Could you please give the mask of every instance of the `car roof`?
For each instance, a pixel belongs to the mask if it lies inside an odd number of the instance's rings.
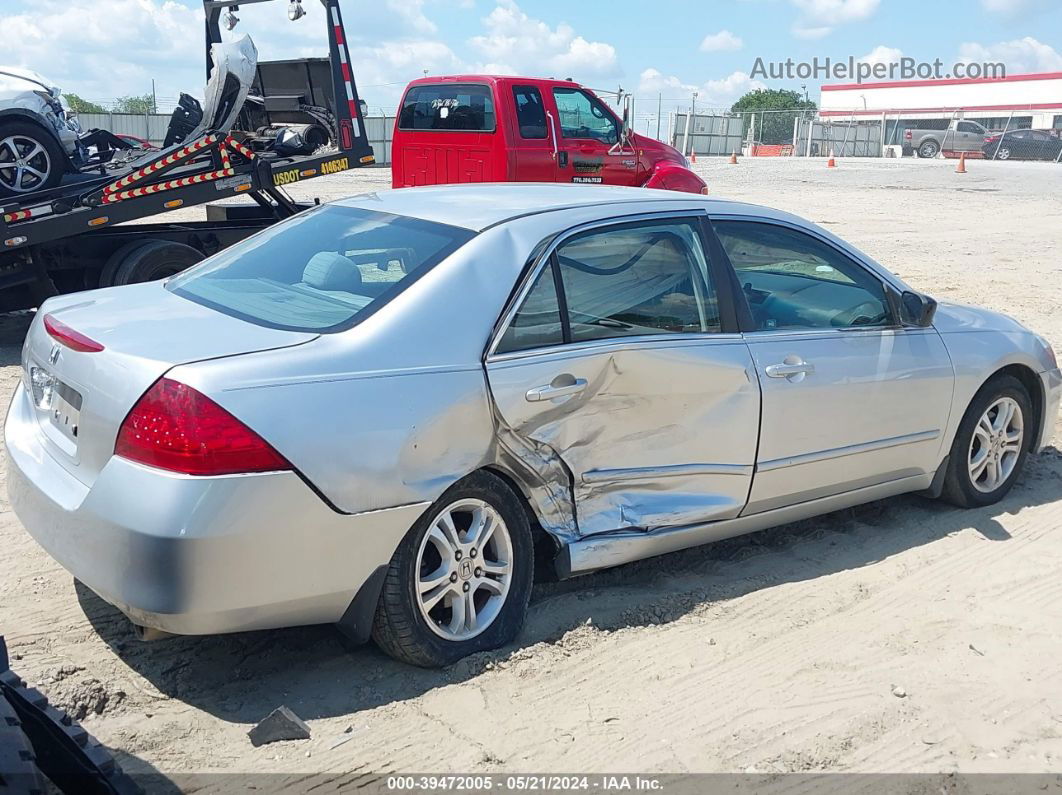
[[[617,186],[540,183],[476,183],[472,184],[428,186],[383,190],[338,200],[336,204],[367,209],[425,220],[478,231],[525,216],[575,209],[601,207],[601,217],[615,216],[618,208],[628,204],[632,214],[660,210],[706,209],[710,214],[754,216],[807,224],[804,220],[783,212],[755,205],[672,191]]]
[[[568,78],[519,77],[510,75],[478,74],[461,74],[457,75],[435,75],[415,79],[408,84],[407,89],[416,86],[429,85],[436,85],[448,83],[466,83],[494,85],[504,85],[514,83],[525,85],[570,87],[583,88],[581,84],[575,82]]]

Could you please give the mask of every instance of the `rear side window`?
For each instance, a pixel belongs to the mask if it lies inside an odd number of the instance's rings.
[[[391,214],[327,204],[269,228],[217,254],[169,281],[166,287],[178,295],[240,319],[268,327],[307,332],[334,332],[348,328],[379,309],[431,268],[474,236],[470,230]]]
[[[513,86],[513,92],[520,135],[523,139],[543,139],[547,138],[546,117],[540,90],[530,86]]]
[[[566,299],[571,340],[577,341],[651,334],[719,332],[720,326],[717,298],[696,226],[692,223],[680,221],[635,224],[586,233],[563,244],[556,253]]]
[[[441,84],[437,85],[415,85],[407,91],[400,111],[399,130],[435,130],[493,132],[495,128],[495,113],[490,87],[476,84]]]

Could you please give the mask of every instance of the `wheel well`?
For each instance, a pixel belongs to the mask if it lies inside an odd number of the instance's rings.
[[[1045,397],[1043,393],[1043,386],[1039,377],[1032,369],[1024,365],[1014,364],[1002,368],[994,373],[985,383],[1001,376],[1011,376],[1020,381],[1028,393],[1033,406],[1032,431],[1028,436],[1031,450],[1034,446],[1040,434],[1040,426],[1042,421]]]
[[[482,469],[504,481],[518,498],[523,508],[531,529],[534,547],[535,561],[534,581],[538,582],[556,581],[557,575],[554,560],[559,550],[557,540],[549,533],[545,531],[532,507],[528,496],[515,478],[508,472],[496,466],[489,466]]]
[[[9,109],[0,113],[0,128],[9,123],[28,123],[37,127],[57,141],[61,142],[53,129],[52,129],[36,114],[31,111],[20,109]]]

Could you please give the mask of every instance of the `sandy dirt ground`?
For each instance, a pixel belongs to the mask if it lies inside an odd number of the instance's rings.
[[[527,627],[514,646],[433,672],[395,664],[372,646],[347,651],[327,627],[140,644],[117,611],[80,587],[29,538],[4,502],[0,516],[0,623],[13,653],[13,668],[77,716],[134,772],[267,771],[291,774],[295,789],[306,773],[326,773],[336,785],[387,772],[661,771],[1062,772],[1062,426],[1056,422],[1053,447],[1032,459],[1012,495],[992,509],[961,511],[911,495],[562,583],[536,587]],[[823,224],[937,298],[981,304],[1013,315],[1062,347],[1062,168],[1052,165],[971,162],[966,176],[955,175],[953,161],[843,161],[832,171],[820,160],[744,160],[738,165],[703,158],[697,166],[716,195],[788,209]],[[312,739],[252,748],[246,729],[283,703],[309,722]],[[302,185],[301,195],[332,197],[388,186],[389,171],[381,169],[343,174]],[[5,397],[19,378],[17,333],[0,350],[0,382]]]

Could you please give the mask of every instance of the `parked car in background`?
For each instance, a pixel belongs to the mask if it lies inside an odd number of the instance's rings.
[[[1051,438],[1062,392],[1062,375],[1049,344],[1014,320],[989,310],[933,302],[832,233],[784,212],[685,194],[625,188],[492,184],[375,192],[308,210],[238,243],[172,279],[51,298],[33,319],[5,428],[10,504],[32,536],[76,577],[143,627],[188,635],[332,622],[358,641],[372,635],[386,652],[416,665],[438,665],[512,641],[524,620],[536,558],[569,577],[907,492],[921,491],[965,507],[990,505],[1008,494],[1027,456]]]
[[[116,133],[116,137],[124,141],[130,145],[134,151],[142,152],[146,151],[157,150],[161,148],[145,139],[128,134],[120,133]]]
[[[986,139],[982,148],[985,159],[1008,160],[1012,159],[1033,160],[1058,160],[1062,147],[1062,138],[1045,131],[1024,129],[992,135]]]
[[[629,107],[621,119],[589,89],[567,80],[469,75],[423,78],[409,83],[398,110],[392,141],[392,187],[474,182],[552,182],[638,186],[706,194],[706,183],[692,171],[686,158],[671,146],[634,132],[628,123]]]
[[[988,132],[980,123],[967,120],[952,120],[947,128],[926,130],[909,128],[904,130],[903,153],[907,155],[914,153],[921,158],[931,158],[936,156],[942,151],[964,153],[980,151]]]
[[[70,168],[70,158],[77,153],[81,128],[63,103],[60,89],[36,72],[13,67],[0,66],[0,198],[15,196],[57,186]]]

